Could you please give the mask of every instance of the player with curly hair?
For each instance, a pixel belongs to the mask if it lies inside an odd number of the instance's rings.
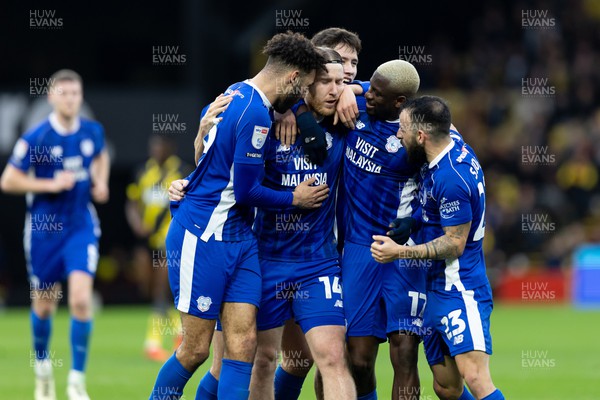
[[[263,51],[268,57],[265,67],[252,79],[233,84],[225,91],[232,99],[217,126],[204,138],[197,167],[187,178],[186,196],[173,211],[173,218],[166,241],[170,283],[176,307],[182,317],[183,339],[176,353],[162,366],[149,399],[179,399],[183,394],[183,388],[194,372],[209,356],[209,349],[217,318],[222,322],[224,350],[218,395],[219,399],[247,399],[256,345],[256,315],[261,297],[261,277],[256,239],[252,231],[255,207],[283,207],[318,208],[329,195],[328,185],[310,186],[315,180],[304,181],[292,191],[277,191],[261,185],[264,168],[264,155],[272,118],[272,109],[283,113],[306,93],[315,78],[315,70],[324,68],[325,60],[302,34],[288,32],[275,35],[266,45]]]

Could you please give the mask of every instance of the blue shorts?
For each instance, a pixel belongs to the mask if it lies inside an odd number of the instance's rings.
[[[169,281],[176,308],[180,311],[205,319],[213,320],[218,318],[223,302],[247,303],[259,306],[261,295],[261,274],[258,262],[258,251],[255,239],[236,242],[216,241],[213,236],[206,243],[187,230],[177,220],[172,220],[166,239],[167,259]]]
[[[260,263],[263,277],[262,292],[262,299],[257,317],[257,330],[267,330],[283,326],[286,321],[293,317],[300,326],[304,333],[317,326],[332,325],[345,325],[344,307],[342,297],[341,274],[338,258],[305,262],[286,262],[261,259]]]
[[[490,332],[490,316],[493,308],[492,293],[488,283],[473,290],[461,291],[428,291],[428,301],[425,312],[425,325],[431,330],[430,335],[423,336],[424,346],[427,359],[430,366],[442,362],[445,356],[453,356],[475,350],[482,351],[488,354],[492,354],[492,344]]]
[[[402,331],[408,331],[420,335],[423,331],[423,313],[426,301],[425,289],[426,285],[427,262],[418,260],[400,260],[385,264],[377,263],[373,258],[370,251],[370,246],[346,242],[344,248],[342,260],[342,279],[344,283],[344,298],[347,323],[347,335],[352,337],[373,336],[385,341],[387,336]]]
[[[90,209],[76,221],[66,221],[66,217],[52,216],[55,214],[27,213],[24,231],[24,246],[30,283],[31,287],[37,289],[47,289],[51,284],[65,280],[72,271],[82,271],[94,276],[97,268],[98,258],[98,240],[101,233],[94,209]]]

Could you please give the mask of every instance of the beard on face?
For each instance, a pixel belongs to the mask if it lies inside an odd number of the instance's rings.
[[[420,165],[425,164],[427,161],[426,154],[423,146],[419,146],[416,142],[413,146],[407,147],[406,148],[408,160],[411,164]]]
[[[292,107],[295,103],[299,101],[300,96],[289,94],[282,96],[276,100],[273,104],[273,109],[277,112],[283,114]]]
[[[318,114],[324,117],[328,117],[334,115],[336,111],[335,107],[331,108],[327,108],[323,105],[326,103],[322,102],[318,103],[319,102],[312,102],[310,101],[308,102],[312,109]]]

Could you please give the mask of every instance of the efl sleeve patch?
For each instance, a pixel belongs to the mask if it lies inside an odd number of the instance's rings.
[[[268,137],[269,128],[261,126],[255,125],[254,128],[252,139],[252,143],[253,147],[257,149],[261,149],[264,145],[266,143],[267,135]]]

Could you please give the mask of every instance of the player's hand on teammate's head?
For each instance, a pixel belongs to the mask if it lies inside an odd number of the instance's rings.
[[[371,246],[371,253],[373,258],[379,263],[388,263],[395,260],[399,258],[399,246],[390,238],[386,236],[378,235],[373,235],[372,237],[374,241]]]
[[[276,139],[280,141],[282,145],[286,146],[290,146],[296,142],[297,135],[298,131],[296,121],[296,117],[291,110],[287,110],[285,113],[281,114],[276,112],[274,113],[275,119],[275,131],[274,131]]]
[[[316,121],[311,112],[306,112],[296,116],[302,146],[305,154],[311,163],[322,166],[327,156],[327,144],[325,131],[323,129]]]
[[[412,231],[415,221],[412,217],[406,217],[404,218],[398,218],[392,221],[389,225],[392,229],[385,234],[397,243],[403,246],[408,240]]]
[[[359,113],[355,94],[352,91],[348,85],[343,90],[339,98],[336,108],[336,112],[334,115],[334,125],[337,125],[338,121],[343,122],[341,123],[349,129],[354,129],[356,121],[359,115]]]
[[[299,184],[295,189],[293,193],[293,205],[300,208],[306,208],[308,209],[320,207],[329,195],[329,188],[327,184],[323,184],[318,186],[311,186],[317,179],[313,177]]]
[[[66,171],[62,170],[55,173],[53,180],[51,190],[51,192],[55,193],[59,193],[63,191],[71,190],[74,186],[76,182],[74,174],[72,171]]]
[[[109,199],[109,189],[107,184],[103,182],[97,182],[99,183],[94,183],[91,190],[92,198],[96,203],[103,204],[107,203]]]
[[[182,179],[177,180],[173,180],[168,190],[169,200],[172,201],[179,201],[183,199],[185,195],[185,189],[190,181]]]

